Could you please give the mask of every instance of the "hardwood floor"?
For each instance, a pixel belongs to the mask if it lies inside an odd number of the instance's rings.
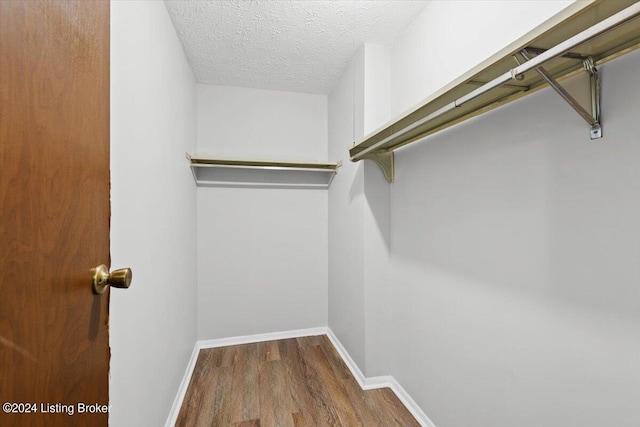
[[[390,389],[362,390],[326,336],[315,336],[201,350],[175,426],[273,427],[308,426],[363,426],[367,427],[420,426]]]

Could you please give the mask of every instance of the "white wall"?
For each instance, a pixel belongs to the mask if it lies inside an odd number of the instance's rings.
[[[365,369],[365,335],[364,242],[363,212],[364,208],[364,165],[360,163],[353,163],[348,160],[348,150],[355,140],[362,138],[364,122],[364,48],[361,48],[329,96],[328,102],[329,156],[333,159],[341,159],[344,163],[329,189],[329,280],[328,285],[329,313],[328,324],[362,371]]]
[[[199,187],[197,197],[198,233],[198,339],[209,339],[323,326],[327,324],[327,231],[328,223],[327,190],[314,189],[223,188]],[[197,87],[198,109],[198,152],[222,157],[282,160],[327,160],[327,96],[205,85]]]
[[[394,350],[393,374],[438,427],[477,426],[640,426],[640,369],[640,300],[638,296],[640,279],[640,147],[636,123],[640,114],[640,53],[634,53],[602,66],[604,139],[590,142],[587,125],[553,91],[546,90],[435,135],[396,152],[396,182],[391,186],[392,328],[390,344]],[[528,15],[530,2],[432,2],[392,49],[392,78],[393,114],[398,114],[534,26],[543,16]],[[491,22],[497,14],[509,12],[514,28],[498,32]],[[565,2],[535,2],[536,9],[549,16]]]
[[[365,336],[366,362],[362,368],[365,375],[370,376],[386,375],[390,372],[393,349],[388,343],[391,331],[392,317],[390,301],[392,297],[392,289],[390,281],[390,186],[380,168],[372,162],[364,162],[364,207],[362,215],[364,259]],[[365,43],[364,50],[363,130],[366,135],[391,119],[391,49],[384,47]]]
[[[422,143],[396,152],[396,181],[392,189],[392,271],[396,377],[438,426],[639,426],[640,372],[637,365],[640,358],[640,268],[640,145],[636,131],[640,108],[639,52],[601,66],[603,77],[604,140],[589,141],[587,125],[549,89],[432,137]]]
[[[184,156],[184,151],[193,151],[195,144],[195,82],[163,2],[111,1],[111,171],[112,189],[111,254],[113,267],[132,267],[133,281],[130,290],[111,290],[110,319],[111,369],[110,374],[110,426],[158,426],[164,424],[190,357],[196,337],[196,248],[195,185]]]
[[[388,48],[365,43],[354,58],[329,97],[329,156],[343,159],[344,165],[329,191],[329,325],[364,374],[368,376],[384,375],[389,373],[392,349],[386,345],[391,321],[390,301],[391,297],[389,248],[390,242],[390,186],[377,166],[369,163],[353,163],[348,160],[348,149],[362,136],[390,118],[390,52]]]

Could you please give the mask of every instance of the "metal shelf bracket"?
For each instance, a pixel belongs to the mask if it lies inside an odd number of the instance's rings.
[[[386,179],[390,183],[394,183],[394,155],[392,151],[382,151],[380,152],[374,152],[369,154],[366,158],[375,162],[379,166],[383,173]]]
[[[582,58],[585,71],[589,74],[589,85],[591,108],[591,112],[587,111],[574,97],[541,66],[534,68],[546,82],[584,119],[590,126],[590,138],[594,140],[602,137],[602,129],[600,117],[600,95],[601,89],[599,72],[595,66],[593,58],[589,57]],[[527,49],[523,49],[519,54],[527,61],[531,59]]]
[[[594,62],[593,58],[589,57],[584,61],[585,71],[590,75],[590,87],[592,111],[592,115],[595,121],[595,124],[591,125],[590,136],[592,140],[597,139],[602,137],[601,110],[601,91],[600,76]]]

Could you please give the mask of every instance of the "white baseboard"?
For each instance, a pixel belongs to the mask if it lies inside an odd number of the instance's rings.
[[[409,411],[423,427],[435,427],[435,425],[428,417],[400,384],[391,376],[365,377],[362,372],[333,332],[329,327],[314,328],[252,335],[197,341],[177,394],[166,422],[165,427],[174,427],[195,366],[199,352],[202,349],[261,342],[309,336],[326,335],[330,340],[360,386],[364,390],[389,387]]]
[[[387,376],[365,377],[357,365],[330,328],[327,328],[327,335],[330,340],[360,386],[364,390],[368,390],[389,387],[409,411],[423,427],[435,427],[435,425],[411,397],[401,385],[397,382],[393,376]]]
[[[261,342],[302,337],[307,336],[314,336],[327,334],[328,327],[319,327],[314,328],[286,331],[251,335],[199,341],[195,344],[201,349],[206,348],[213,348]]]
[[[166,422],[165,427],[174,427],[184,398],[194,370],[200,349],[197,342],[196,342],[180,385]]]
[[[390,376],[391,380],[390,386],[389,386],[399,399],[409,411],[423,427],[436,427],[435,425],[408,393],[394,378]]]
[[[345,363],[360,386],[363,390],[367,390],[366,385],[366,379],[364,375],[341,343],[330,328],[327,327],[327,336]],[[374,388],[380,388],[378,387],[371,387]]]

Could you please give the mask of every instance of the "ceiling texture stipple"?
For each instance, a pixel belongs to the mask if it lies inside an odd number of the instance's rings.
[[[309,93],[329,94],[357,51],[366,42],[390,47],[407,26],[426,7],[427,1],[340,0],[328,1],[281,0],[277,1],[249,0],[240,1],[164,0],[198,83]]]

